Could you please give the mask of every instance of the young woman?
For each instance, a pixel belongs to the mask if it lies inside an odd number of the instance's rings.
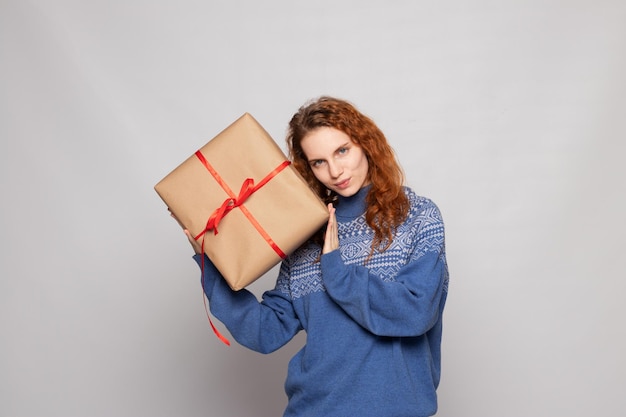
[[[348,102],[330,97],[323,97],[302,106],[290,121],[287,141],[294,166],[328,205],[329,219],[327,227],[282,262],[275,289],[264,293],[261,303],[248,290],[233,292],[208,260],[204,257],[205,289],[212,314],[224,324],[239,343],[253,350],[268,353],[280,348],[302,330],[307,332],[306,345],[290,360],[285,387],[289,401],[284,416],[431,417],[437,410],[436,390],[440,379],[442,316],[447,295],[448,275],[444,244],[444,227],[437,205],[403,185],[403,173],[384,135],[374,123]],[[188,234],[196,253],[195,260],[202,264],[201,248]]]

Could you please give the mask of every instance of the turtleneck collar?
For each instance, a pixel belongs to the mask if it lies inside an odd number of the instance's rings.
[[[349,197],[338,196],[338,201],[336,207],[336,215],[338,218],[351,219],[355,218],[362,214],[366,211],[366,203],[365,199],[372,185],[367,185],[359,190],[357,193]]]

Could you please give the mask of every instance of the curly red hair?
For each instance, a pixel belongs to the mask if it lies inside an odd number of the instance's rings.
[[[371,119],[357,110],[355,106],[344,100],[323,96],[302,106],[294,115],[290,121],[286,139],[292,164],[325,203],[336,202],[338,196],[326,188],[314,175],[301,145],[302,139],[310,132],[321,127],[330,127],[340,130],[349,136],[351,140],[362,148],[368,160],[369,168],[368,177],[371,187],[366,198],[367,207],[365,217],[368,224],[376,233],[372,244],[372,252],[377,249],[383,251],[389,247],[396,229],[408,217],[409,203],[403,189],[404,175],[393,150],[382,132]],[[315,237],[321,244],[323,231]]]

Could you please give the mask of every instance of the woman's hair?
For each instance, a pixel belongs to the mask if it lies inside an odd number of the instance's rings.
[[[289,155],[295,168],[325,203],[336,203],[337,195],[326,188],[314,175],[301,145],[302,139],[308,134],[319,127],[330,127],[341,131],[348,135],[352,141],[362,148],[367,158],[369,167],[368,176],[371,187],[366,198],[367,209],[365,216],[367,223],[375,232],[370,255],[377,249],[383,251],[389,247],[396,229],[408,216],[409,203],[403,189],[404,174],[396,159],[395,154],[382,132],[371,119],[360,112],[350,102],[327,96],[323,96],[304,105],[296,112],[290,121],[286,139],[289,150]],[[314,239],[321,244],[323,240],[323,229]]]

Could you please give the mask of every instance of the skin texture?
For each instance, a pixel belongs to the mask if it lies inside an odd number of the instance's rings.
[[[361,147],[352,141],[346,133],[331,127],[320,127],[307,134],[301,141],[301,146],[307,158],[312,171],[316,178],[328,189],[344,197],[349,197],[357,193],[362,187],[368,183],[368,170],[369,166],[367,158]]]
[[[354,143],[346,133],[331,127],[320,127],[308,133],[302,140],[301,145],[314,175],[325,187],[344,197],[349,197],[354,195],[364,186],[368,184],[368,172],[369,166],[367,158],[361,147]],[[322,253],[326,254],[339,247],[337,225],[334,207],[329,203],[329,219],[322,249]]]

